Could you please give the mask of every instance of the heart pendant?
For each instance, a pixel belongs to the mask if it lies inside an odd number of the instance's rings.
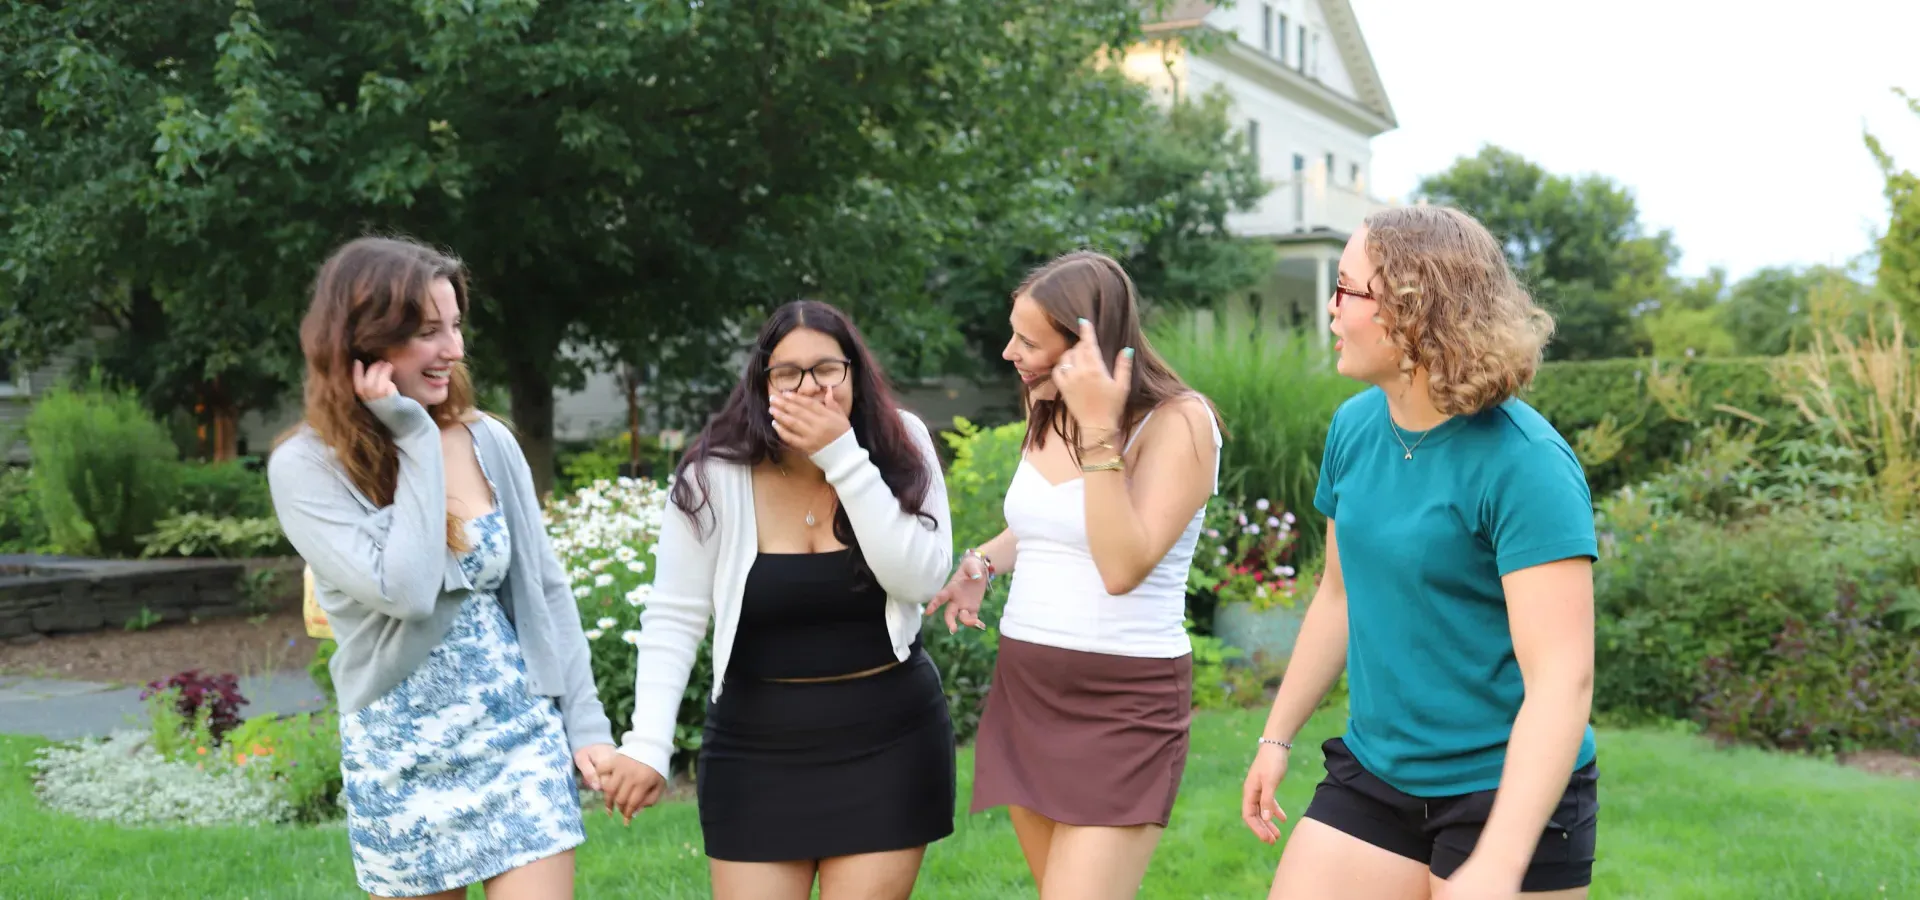
[[[817,521],[813,513],[809,511],[804,520],[807,527],[816,527]]]

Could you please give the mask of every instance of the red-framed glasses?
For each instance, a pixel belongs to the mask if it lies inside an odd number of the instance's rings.
[[[1371,300],[1377,299],[1369,292],[1355,290],[1337,283],[1334,298],[1334,305],[1336,309],[1340,307],[1345,296],[1351,296],[1358,299]]]

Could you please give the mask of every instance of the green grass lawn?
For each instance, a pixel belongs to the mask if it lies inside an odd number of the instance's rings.
[[[1676,733],[1608,730],[1601,734],[1601,858],[1594,895],[1600,898],[1709,898],[1920,897],[1920,782],[1867,775],[1818,760],[1744,750],[1718,750],[1702,739]],[[179,830],[127,829],[49,814],[33,798],[25,765],[40,739],[0,737],[0,898],[356,898],[343,828]],[[1263,898],[1280,849],[1259,844],[1238,820],[1238,792],[1262,717],[1255,711],[1196,716],[1193,751],[1172,825],[1154,861],[1143,898]],[[600,814],[589,817],[590,841],[580,852],[580,897],[701,898],[709,896],[695,810],[689,802],[649,810],[628,829]],[[958,900],[1031,896],[1012,833],[1003,812],[962,817],[955,835],[930,849],[916,896]],[[1292,816],[1302,811],[1322,770],[1317,743],[1338,730],[1339,717],[1322,713],[1302,736],[1280,804]],[[961,755],[962,801],[970,794],[971,754]]]

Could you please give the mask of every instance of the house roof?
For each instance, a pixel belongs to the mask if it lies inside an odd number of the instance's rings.
[[[1354,84],[1357,103],[1384,119],[1389,127],[1397,127],[1397,119],[1381,78],[1349,0],[1307,0],[1319,3],[1327,21],[1330,35]],[[1165,12],[1147,26],[1149,31],[1167,31],[1206,27],[1205,18],[1221,4],[1205,0],[1172,0]]]

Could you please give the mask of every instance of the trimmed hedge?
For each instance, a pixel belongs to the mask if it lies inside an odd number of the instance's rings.
[[[1777,357],[1682,360],[1653,360],[1648,358],[1555,362],[1544,365],[1524,398],[1573,443],[1581,431],[1600,424],[1609,413],[1620,428],[1621,448],[1611,458],[1586,470],[1595,495],[1652,477],[1681,455],[1702,426],[1715,421],[1747,418],[1725,410],[1736,409],[1766,422],[1759,436],[1764,440],[1800,433],[1805,427],[1800,413],[1782,396],[1771,369]],[[1688,390],[1671,412],[1657,392],[1648,390],[1650,378],[1657,372],[1662,377],[1678,374]]]

